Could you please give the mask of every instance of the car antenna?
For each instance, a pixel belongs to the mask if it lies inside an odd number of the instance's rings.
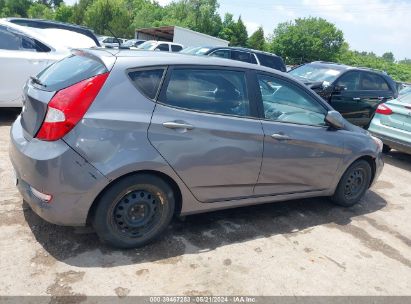
[[[130,48],[124,47],[122,45],[122,41],[118,38],[117,37],[111,30],[108,26],[107,29],[116,40],[117,41],[119,45],[119,49],[128,49]]]

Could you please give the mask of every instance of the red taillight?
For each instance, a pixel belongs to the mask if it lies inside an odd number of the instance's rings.
[[[107,72],[82,81],[71,86],[61,90],[56,93],[49,103],[47,113],[45,118],[36,137],[41,140],[52,141],[60,139],[68,133],[82,118],[96,97],[108,77],[109,73]]]
[[[376,113],[384,115],[391,115],[393,113],[391,109],[386,105],[384,104],[380,104],[377,109],[376,112]]]

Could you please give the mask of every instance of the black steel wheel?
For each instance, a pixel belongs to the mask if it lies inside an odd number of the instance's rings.
[[[143,190],[139,190],[137,185],[137,189],[126,194],[119,200],[115,207],[112,215],[115,226],[118,231],[131,238],[141,237],[152,229],[161,218],[161,214],[163,211],[163,206],[161,203],[161,198],[149,191]]]
[[[332,198],[332,201],[339,205],[343,206],[348,207],[352,206],[359,202],[362,197],[370,185],[372,173],[372,170],[370,165],[367,161],[363,160],[358,160],[351,165],[346,171],[343,175]]]
[[[104,192],[97,204],[92,223],[100,239],[104,242],[116,247],[123,248],[132,248],[144,245],[151,241],[161,234],[170,222],[174,212],[175,203],[173,190],[165,181],[156,176],[145,174],[134,175],[121,179]]]

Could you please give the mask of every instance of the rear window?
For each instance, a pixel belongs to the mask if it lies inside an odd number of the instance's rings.
[[[151,99],[155,99],[160,86],[161,81],[164,73],[164,69],[153,69],[151,70],[140,70],[129,72],[128,74],[130,78],[139,91],[149,98]]]
[[[285,72],[286,70],[286,68],[282,59],[280,58],[282,57],[268,55],[266,54],[257,54],[257,56],[259,60],[261,65]]]
[[[178,45],[171,45],[172,52],[178,52],[182,50],[183,49],[182,46]]]
[[[37,76],[41,83],[45,85],[42,89],[49,91],[56,91],[73,85],[81,81],[92,77],[101,74],[108,72],[107,68],[99,61],[90,57],[82,56],[72,55],[51,65],[43,71]]]

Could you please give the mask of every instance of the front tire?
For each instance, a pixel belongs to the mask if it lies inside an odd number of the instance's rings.
[[[147,174],[136,174],[121,179],[104,192],[97,203],[97,206],[92,220],[92,224],[101,241],[115,247],[122,248],[133,248],[142,246],[150,242],[160,235],[166,228],[170,222],[174,213],[175,201],[173,190],[166,182],[159,177]]]
[[[372,170],[370,165],[367,161],[363,160],[358,160],[351,165],[346,171],[343,175],[340,181],[334,194],[331,199],[335,204],[346,207],[350,207],[358,203],[368,188],[370,184],[371,180]]]

